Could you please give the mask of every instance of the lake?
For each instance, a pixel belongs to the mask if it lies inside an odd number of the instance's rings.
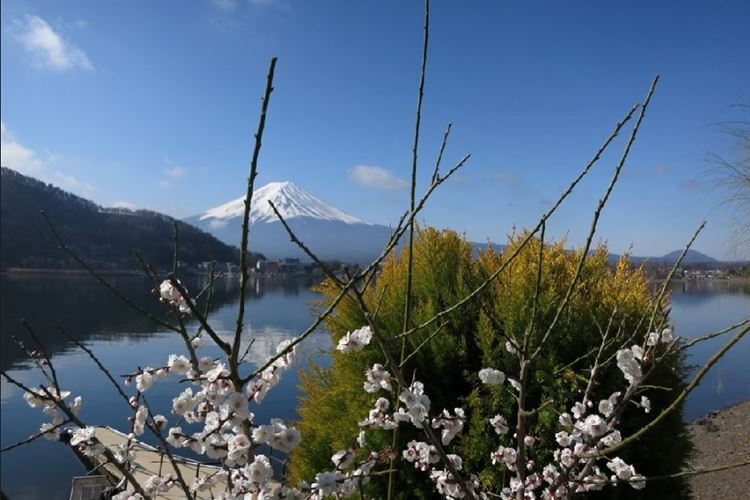
[[[11,335],[23,335],[20,319],[28,319],[51,353],[63,387],[83,397],[82,419],[123,429],[127,406],[116,397],[88,357],[56,331],[58,324],[74,337],[85,342],[116,375],[131,372],[135,366],[162,366],[170,353],[183,351],[179,335],[159,329],[149,320],[136,313],[89,277],[81,275],[2,275],[0,301],[0,366],[26,385],[40,384],[41,378],[10,339]],[[314,283],[308,278],[277,280],[258,280],[250,283],[246,309],[249,332],[255,340],[250,361],[259,362],[266,359],[282,340],[296,336],[312,322],[311,308],[317,297],[309,288]],[[78,461],[64,445],[42,439],[2,455],[1,472],[2,490],[12,498],[68,499],[71,477],[85,473]],[[750,317],[750,283],[720,282],[690,282],[672,284],[672,317],[677,335],[688,337],[703,335]],[[687,401],[684,418],[691,420],[710,411],[750,398],[750,379],[747,368],[750,357],[750,339],[745,338],[713,369]],[[0,442],[5,446],[29,436],[44,420],[41,412],[26,405],[19,390],[2,379]],[[255,410],[257,422],[266,423],[272,417],[295,418],[298,379],[295,367],[285,373],[281,382]],[[219,333],[229,335],[233,329],[237,303],[237,284],[230,280],[220,280],[217,285],[211,323]],[[150,291],[150,283],[139,277],[115,277],[111,280],[123,293],[156,315],[165,308]],[[321,328],[300,345],[297,361],[305,365],[309,359],[326,364],[331,347],[328,334]],[[152,409],[169,417],[172,396],[175,392],[176,381],[168,379],[156,385],[146,393]],[[690,352],[689,364],[703,363],[726,339],[718,338],[698,345]],[[199,290],[197,278],[184,282],[190,290]],[[206,351],[218,357],[218,350]]]

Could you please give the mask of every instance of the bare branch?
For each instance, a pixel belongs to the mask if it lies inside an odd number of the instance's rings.
[[[174,331],[179,331],[179,328],[155,316],[138,305],[128,298],[123,295],[110,283],[106,280],[66,245],[47,216],[45,212],[41,211],[42,216],[50,228],[55,239],[58,243],[59,247],[69,255],[93,277],[118,297],[122,301],[154,322],[165,328]]]
[[[251,208],[255,179],[257,175],[258,161],[270,97],[273,90],[273,81],[277,57],[272,57],[269,67],[264,95],[262,99],[258,127],[255,136],[255,144],[250,165],[250,173],[248,177],[243,216],[242,233],[240,251],[240,280],[239,305],[236,323],[236,329],[229,362],[233,374],[237,374],[237,357],[240,345],[244,319],[246,287],[248,278],[247,259],[249,227],[249,215]]]

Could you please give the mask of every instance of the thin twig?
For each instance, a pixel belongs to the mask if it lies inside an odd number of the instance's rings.
[[[34,341],[45,360],[46,364],[50,371],[55,389],[60,393],[60,385],[58,379],[57,374],[49,354],[40,338],[36,335],[31,326],[25,319],[20,320]]]
[[[178,273],[179,259],[179,236],[178,221],[175,219],[173,223],[174,227],[174,233],[173,231],[174,236],[173,249],[173,261],[172,272],[176,277]]]
[[[534,235],[540,230],[542,225],[554,214],[562,203],[572,192],[578,184],[598,161],[605,150],[618,134],[622,128],[631,118],[640,105],[636,103],[621,121],[617,123],[614,129],[580,173],[570,184],[548,211],[542,215],[536,227],[532,229],[509,257],[480,285],[462,299],[420,324],[400,334],[397,338],[409,335],[432,324],[453,311],[465,305],[497,278],[525,247]]]
[[[595,210],[587,237],[573,278],[566,291],[565,295],[545,333],[531,356],[532,359],[539,355],[549,336],[556,326],[563,312],[571,298],[580,278],[597,226],[601,212],[606,204],[617,181],[634,142],[660,77],[656,75],[651,84],[635,124],[618,163],[613,173],[604,195],[599,201]]]
[[[408,355],[404,358],[398,366],[403,367],[409,359],[410,359],[415,355],[431,340],[444,329],[445,325],[446,327],[448,323],[447,321],[439,325],[437,329],[431,334],[422,342]]]
[[[740,322],[718,331],[707,335],[691,339],[689,342],[685,342],[681,347],[681,349],[685,350],[700,342],[708,340],[717,337],[750,323],[750,318],[741,321]]]
[[[436,161],[431,180],[432,183],[438,178],[439,174],[439,170],[441,163],[443,155],[447,142],[449,136],[452,128],[452,123],[449,123],[444,134],[441,146]]]
[[[111,374],[107,368],[103,365],[93,352],[93,351],[69,334],[61,326],[57,326],[58,330],[69,340],[82,350],[92,359],[99,369],[112,384],[118,394],[123,398],[126,403],[130,406],[129,398],[120,385]]]
[[[255,179],[257,175],[258,161],[266,120],[268,106],[273,88],[273,80],[277,58],[272,56],[269,68],[264,95],[262,99],[258,125],[255,135],[255,143],[250,164],[250,171],[247,181],[247,188],[244,207],[240,253],[240,280],[239,303],[234,340],[232,346],[232,356],[230,356],[230,368],[236,375],[237,369],[236,363],[242,334],[244,318],[246,289],[248,277],[247,259],[249,228],[249,215],[251,208]]]
[[[64,426],[70,423],[70,420],[66,420],[61,423],[49,428],[42,432],[36,433],[32,435],[28,438],[24,440],[20,441],[0,449],[0,453],[6,452],[18,447],[28,444],[45,435],[54,432]]]

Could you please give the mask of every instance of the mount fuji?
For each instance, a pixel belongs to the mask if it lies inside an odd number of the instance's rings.
[[[269,259],[295,257],[309,262],[308,257],[293,243],[268,202],[271,201],[297,236],[322,259],[362,263],[369,262],[379,254],[391,234],[391,229],[385,226],[368,223],[334,208],[291,182],[272,182],[254,191],[250,213],[250,227],[249,246],[252,251],[262,253]],[[244,200],[243,196],[184,220],[210,233],[220,240],[231,245],[240,246]]]

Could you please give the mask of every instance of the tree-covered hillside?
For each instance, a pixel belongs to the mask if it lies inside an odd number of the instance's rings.
[[[137,249],[156,268],[171,269],[173,254],[173,218],[159,213],[145,210],[105,209],[92,202],[7,168],[2,168],[0,216],[0,264],[4,270],[12,267],[35,268],[77,268],[77,264],[59,248],[49,228],[40,214],[40,210],[44,210],[68,246],[99,269],[137,269],[138,265],[132,250]],[[238,261],[239,250],[190,225],[180,222],[180,261],[182,265],[195,266],[203,262],[214,261],[221,263]]]

